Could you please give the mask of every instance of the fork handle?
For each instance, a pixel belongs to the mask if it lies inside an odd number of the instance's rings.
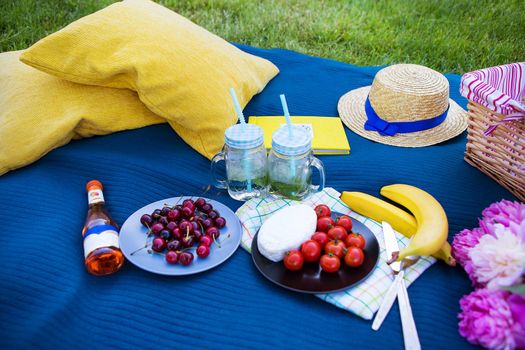
[[[404,279],[404,272],[405,271],[401,270],[398,276],[401,275],[400,278],[398,292],[398,300],[400,312],[403,334],[404,342],[406,350],[420,350],[421,346],[420,344],[417,330],[413,316]]]

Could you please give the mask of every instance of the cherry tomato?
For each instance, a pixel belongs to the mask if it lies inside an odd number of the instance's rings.
[[[339,240],[344,242],[348,235],[346,230],[341,226],[334,226],[329,230],[327,234],[330,239],[335,240]]]
[[[302,244],[301,248],[301,252],[305,261],[308,262],[313,262],[318,261],[321,254],[321,247],[319,243],[317,241],[313,240],[307,240]]]
[[[358,267],[362,265],[364,261],[364,254],[362,249],[355,247],[350,247],[347,251],[347,252],[344,258],[344,261],[347,266],[354,267]]]
[[[328,232],[328,230],[334,226],[335,226],[335,224],[334,220],[330,217],[322,217],[317,220],[317,231],[324,232]]]
[[[331,215],[331,211],[329,207],[327,205],[321,204],[322,205],[317,205],[314,209],[316,213],[318,218],[324,217],[326,216],[330,217]]]
[[[345,215],[341,216],[336,220],[336,225],[344,227],[349,234],[352,230],[353,224],[352,220],[349,216]]]
[[[346,239],[345,240],[346,247],[356,247],[362,249],[366,248],[365,247],[366,242],[363,235],[356,233],[350,233]]]
[[[341,241],[336,240],[332,240],[327,243],[325,247],[325,253],[329,254],[331,253],[338,257],[338,258],[342,258],[345,254],[346,252],[346,248],[343,242]]]
[[[331,254],[325,254],[321,257],[320,262],[321,269],[326,272],[331,273],[336,272],[339,270],[341,263],[339,258],[333,254],[329,253]]]
[[[311,237],[312,240],[317,241],[320,245],[323,250],[326,244],[330,240],[327,234],[323,232],[315,232]]]
[[[299,270],[303,267],[304,261],[304,259],[301,253],[297,250],[291,250],[285,254],[284,260],[283,260],[285,268],[291,271],[295,271]]]

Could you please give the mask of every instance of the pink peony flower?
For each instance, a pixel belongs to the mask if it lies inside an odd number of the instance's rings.
[[[511,294],[507,300],[515,323],[514,336],[517,348],[525,348],[525,296],[516,294]]]
[[[494,232],[495,228],[494,227],[495,224],[500,224],[507,228],[510,228],[513,233],[525,240],[525,204],[514,201],[503,200],[492,204],[482,212],[483,218],[480,222],[480,226],[487,232]]]
[[[465,267],[470,260],[470,258],[468,254],[469,250],[478,244],[480,239],[485,233],[482,229],[476,228],[472,230],[465,229],[455,235],[453,240],[452,247],[452,254],[458,263],[464,267]]]
[[[490,256],[486,254],[484,255],[486,259],[482,259],[480,254],[474,253],[476,257],[480,258],[476,264],[473,263],[470,254],[471,249],[477,246],[483,236],[488,235],[496,237],[496,227],[502,226],[518,238],[525,244],[525,204],[503,200],[492,204],[482,212],[483,216],[479,221],[479,227],[472,230],[466,229],[455,235],[452,245],[452,254],[459,263],[464,268],[472,282],[474,287],[484,287],[489,280],[485,277],[492,273],[489,269],[489,266],[501,266],[501,264],[488,262],[487,259],[493,259],[495,255]],[[511,272],[511,268],[505,269],[504,274],[510,279],[516,281],[520,278],[519,267]],[[486,268],[479,271],[479,266],[484,263]],[[510,254],[501,257],[502,261],[508,258]],[[500,243],[500,248],[505,248],[505,243]],[[486,249],[480,250],[485,253],[488,249],[488,243]],[[483,238],[489,242],[494,242],[488,238]],[[505,242],[509,242],[511,239],[506,237]],[[503,253],[507,250],[503,249]]]
[[[469,267],[469,276],[479,285],[485,285],[490,289],[495,289],[501,287],[508,286],[521,282],[521,277],[525,270],[525,243],[517,236],[512,233],[509,227],[505,227],[501,224],[494,224],[495,235],[484,235],[479,238],[479,243],[470,249],[468,253],[471,263]]]
[[[515,335],[519,336],[519,324],[514,321],[510,307],[507,300],[510,293],[498,290],[479,289],[463,297],[460,301],[461,312],[459,314],[459,330],[460,334],[473,344],[478,344],[488,349],[505,350],[516,349],[516,344]]]

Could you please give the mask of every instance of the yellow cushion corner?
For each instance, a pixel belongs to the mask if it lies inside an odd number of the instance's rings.
[[[191,146],[209,159],[222,148],[225,129],[237,122],[235,110],[228,92],[232,86],[236,91],[243,108],[255,94],[259,93],[278,72],[277,67],[269,61],[246,53],[180,15],[160,5],[148,0],[128,0],[116,3],[72,23],[61,30],[41,40],[28,49],[20,58],[24,63],[61,78],[79,83],[136,90],[140,99],[151,111],[167,119],[176,132]]]
[[[131,129],[164,122],[166,121],[153,113],[139,100],[135,91],[77,84],[63,80],[29,67],[18,60],[22,51],[0,53],[0,112],[0,175],[33,162],[40,158],[53,149],[63,145],[74,139],[106,134],[117,131]]]

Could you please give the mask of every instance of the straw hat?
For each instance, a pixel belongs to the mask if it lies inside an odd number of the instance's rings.
[[[371,86],[364,87],[350,91],[341,97],[338,104],[339,115],[344,123],[354,132],[368,139],[385,144],[403,147],[421,147],[436,144],[452,138],[462,133],[467,127],[467,114],[458,104],[449,98],[449,84],[446,78],[438,72],[423,66],[411,64],[398,64],[384,68],[377,73]]]

